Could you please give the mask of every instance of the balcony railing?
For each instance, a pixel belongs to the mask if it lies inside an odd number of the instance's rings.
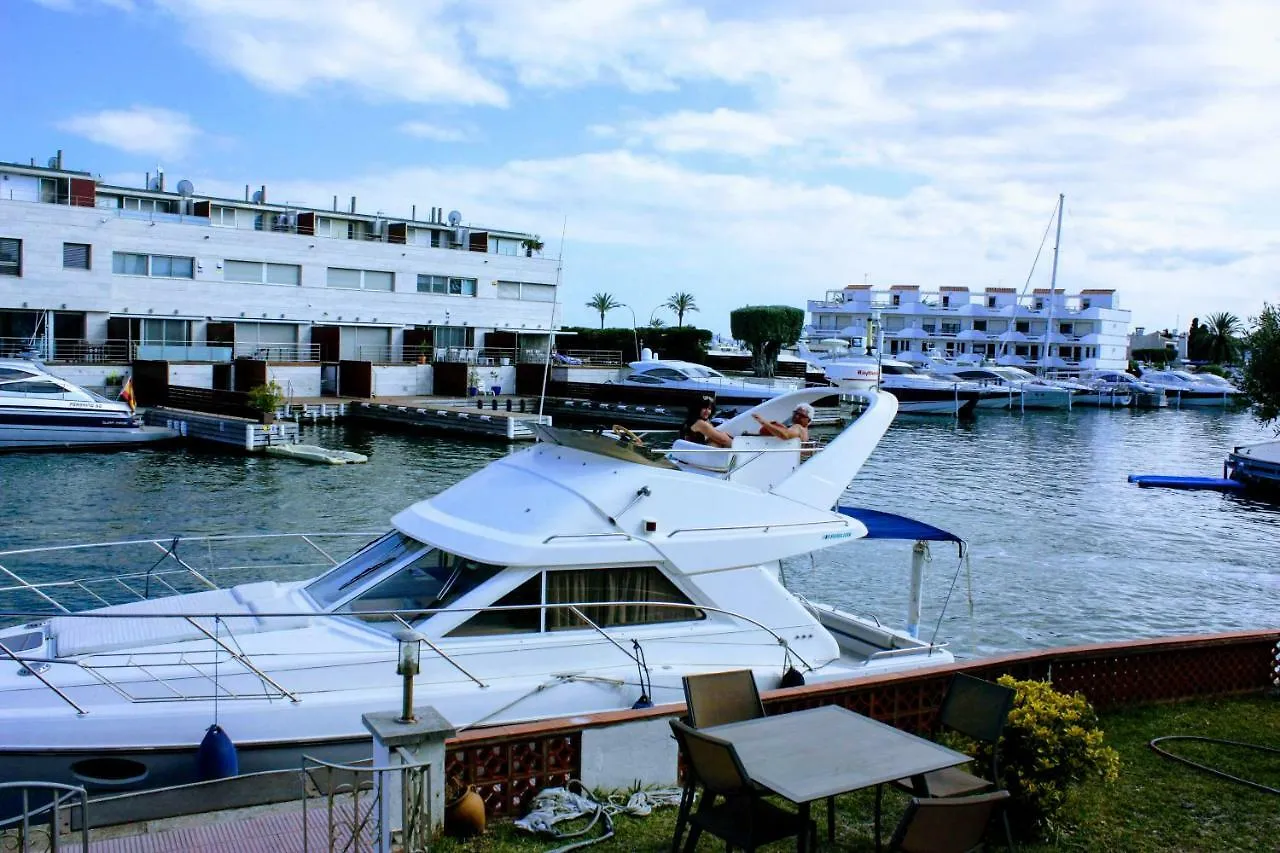
[[[317,344],[285,343],[236,342],[234,346],[234,357],[276,362],[319,362],[321,345]]]
[[[358,347],[357,356],[360,360],[385,364],[439,363],[462,363],[483,366],[509,366],[520,363],[543,363],[547,357],[546,349],[530,348],[517,349],[511,348],[451,346],[447,347],[383,345],[367,345]],[[558,350],[552,360],[554,366],[620,367],[622,363],[622,352],[609,350]]]
[[[211,218],[189,214],[125,209],[112,204],[105,204],[96,195],[92,197],[62,195],[55,198],[43,198],[39,193],[7,189],[0,193],[0,200],[31,203],[53,204],[94,210],[97,215],[156,223],[183,224],[240,231],[254,231],[297,235],[310,239],[317,238],[387,243],[456,251],[471,251],[469,241],[458,242],[451,237],[435,245],[407,239],[396,239],[385,229],[380,233],[372,230],[352,229],[340,234],[325,233],[318,227],[311,233],[300,232],[293,211],[249,211],[237,207],[233,223],[216,222]],[[547,262],[557,261],[554,257],[544,256],[541,250],[530,252],[522,248],[515,252],[498,252],[486,250],[482,254],[497,254]],[[438,231],[453,232],[453,227],[440,223],[423,223],[391,217],[379,217],[390,223],[403,223],[415,228],[433,225]],[[342,212],[313,211],[307,208],[306,213],[314,212],[317,217],[334,218],[344,223],[354,221],[367,224],[367,219],[347,220]],[[467,226],[468,231],[487,232],[491,229],[480,226]],[[513,241],[520,237],[507,237]]]

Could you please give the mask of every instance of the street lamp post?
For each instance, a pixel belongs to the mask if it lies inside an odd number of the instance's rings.
[[[631,315],[633,331],[633,340],[635,347],[636,360],[639,360],[641,356],[640,353],[640,348],[638,340],[638,335],[636,319],[633,309],[627,304],[623,303],[618,307],[626,307]]]

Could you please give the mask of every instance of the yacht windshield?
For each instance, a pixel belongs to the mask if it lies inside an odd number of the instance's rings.
[[[367,545],[351,557],[308,585],[305,589],[321,608],[326,609],[349,595],[352,589],[362,581],[369,579],[378,572],[402,560],[410,554],[425,548],[424,544],[394,531]]]
[[[395,611],[405,622],[416,623],[427,617],[426,610],[448,607],[464,595],[500,571],[501,567],[481,563],[433,548],[424,552],[383,580],[379,581],[334,612],[350,614],[381,629],[393,631],[401,626],[400,620],[386,611]]]
[[[713,369],[701,366],[694,366],[686,369],[686,372],[696,378],[723,378],[724,375]]]

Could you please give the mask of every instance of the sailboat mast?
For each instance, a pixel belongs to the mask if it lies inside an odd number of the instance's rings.
[[[1059,251],[1062,229],[1062,215],[1065,195],[1060,193],[1058,200],[1057,221],[1049,293],[1049,306],[1046,324],[1045,343],[1042,358],[1042,365],[1046,366],[1050,355],[1050,344],[1052,333],[1053,310],[1056,297],[1056,278],[1058,267]],[[1042,366],[1041,374],[1045,372]]]

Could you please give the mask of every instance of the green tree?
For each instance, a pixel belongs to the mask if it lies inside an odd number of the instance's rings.
[[[1265,303],[1260,316],[1252,319],[1252,327],[1246,342],[1248,352],[1243,374],[1242,388],[1249,399],[1254,416],[1265,425],[1277,426],[1277,434],[1280,434],[1280,389],[1280,306]]]
[[[610,311],[618,308],[623,307],[623,303],[616,301],[612,295],[604,292],[597,292],[586,305],[599,313],[600,317],[600,329],[604,328],[605,315]]]
[[[1209,360],[1215,363],[1224,364],[1233,363],[1240,348],[1240,336],[1244,330],[1237,316],[1229,312],[1220,312],[1207,317],[1205,341]]]
[[[651,320],[650,326],[652,328],[662,328],[666,326],[665,322],[661,317],[656,317]]]
[[[683,318],[686,313],[699,311],[696,301],[693,295],[685,292],[676,292],[664,303],[664,307],[676,314],[678,319],[678,327],[683,327]]]
[[[1193,318],[1188,333],[1187,358],[1192,361],[1206,361],[1210,358],[1207,344],[1208,330],[1206,326],[1200,325],[1198,318]]]
[[[746,344],[752,352],[754,375],[762,377],[772,377],[775,373],[777,357],[781,348],[795,343],[799,338],[803,327],[804,311],[790,306],[748,306],[732,311],[730,315],[732,337]]]

